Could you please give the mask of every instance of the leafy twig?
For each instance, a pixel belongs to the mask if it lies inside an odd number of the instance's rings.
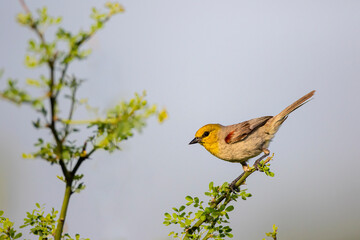
[[[234,210],[234,206],[228,204],[232,201],[236,201],[240,197],[245,201],[247,197],[251,197],[251,194],[245,191],[247,190],[233,191],[243,184],[247,178],[256,171],[263,171],[268,175],[273,176],[270,171],[268,162],[274,157],[272,156],[264,160],[259,159],[249,171],[244,172],[237,178],[233,182],[232,186],[225,182],[222,186],[214,186],[212,182],[209,185],[209,191],[204,194],[211,197],[207,207],[205,206],[204,202],[199,200],[199,198],[187,196],[185,200],[189,201],[185,204],[199,210],[194,212],[192,211],[187,213],[183,210],[187,207],[183,206],[179,208],[172,208],[176,212],[172,214],[165,213],[165,218],[164,225],[179,224],[184,230],[180,233],[171,232],[170,235],[172,235],[176,238],[187,240],[192,239],[208,239],[212,238],[217,239],[222,239],[227,236],[232,238],[231,229],[229,226],[223,226],[222,223],[228,223],[229,216],[228,213]],[[206,235],[202,237],[204,233]]]

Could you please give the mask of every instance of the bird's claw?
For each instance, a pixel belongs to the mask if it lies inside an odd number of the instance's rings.
[[[256,170],[259,170],[259,165],[262,159],[259,159],[255,161],[254,165],[253,165]]]
[[[230,189],[232,193],[236,194],[240,192],[240,187],[235,187],[236,182],[234,180],[229,186]]]
[[[268,156],[269,156],[270,152],[269,151],[266,153],[254,162],[254,165],[253,165],[256,170],[259,170],[259,165],[262,160]]]
[[[235,194],[240,192],[240,187],[238,186],[236,186],[236,184],[241,178],[244,174],[243,172],[242,174],[235,179],[233,180],[229,186],[230,190],[234,193],[235,193]]]

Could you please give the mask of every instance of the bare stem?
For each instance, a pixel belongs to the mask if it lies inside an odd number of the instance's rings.
[[[61,76],[59,80],[59,85],[63,84],[64,80],[66,76],[66,74],[68,67],[68,63],[65,63],[65,64],[61,72]],[[59,94],[60,90],[60,88],[56,91],[55,96],[56,98]]]
[[[19,0],[20,3],[25,12],[29,14],[30,13],[31,13],[29,9],[24,0]]]
[[[73,120],[72,119],[73,114],[75,106],[76,100],[77,85],[75,84],[72,90],[71,99],[70,108],[68,118],[69,121]],[[69,133],[69,129],[70,125],[69,123],[65,123],[65,128],[64,135],[61,141],[64,142],[66,139]]]
[[[59,218],[57,227],[55,232],[55,236],[54,239],[57,240],[61,240],[61,238],[65,221],[67,210],[70,198],[72,192],[71,188],[72,180],[71,183],[66,182],[68,183],[66,185],[65,192],[63,202]]]
[[[79,158],[77,162],[72,171],[72,174],[75,175],[78,169],[83,162],[84,161],[90,157],[97,149],[95,146],[89,153],[84,156]],[[86,149],[82,150],[85,151],[85,150]],[[85,145],[84,146],[85,148]]]
[[[213,236],[209,231],[203,239],[204,240],[206,240],[212,237]]]

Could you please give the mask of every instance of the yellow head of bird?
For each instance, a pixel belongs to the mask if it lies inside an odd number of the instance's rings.
[[[202,145],[211,153],[215,155],[217,155],[217,154],[219,150],[219,132],[221,129],[221,125],[217,124],[208,124],[202,127],[196,132],[195,137],[189,144],[193,144],[198,143]]]

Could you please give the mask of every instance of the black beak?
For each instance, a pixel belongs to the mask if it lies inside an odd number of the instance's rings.
[[[195,137],[189,144],[189,145],[192,144],[200,143],[201,142],[201,138]]]

